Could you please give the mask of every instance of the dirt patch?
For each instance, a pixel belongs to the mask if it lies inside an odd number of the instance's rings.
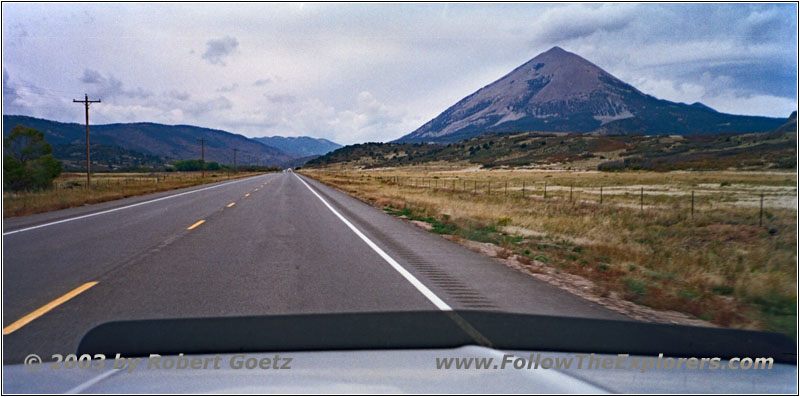
[[[416,226],[421,228],[427,231],[433,230],[433,226],[429,223],[423,221],[415,220],[411,220],[410,222]]]
[[[539,239],[547,238],[548,234],[546,233],[526,228],[515,226],[505,226],[500,229],[507,234],[518,235],[525,237],[533,237]],[[550,236],[553,237],[557,240],[562,240],[577,245],[583,245],[585,246],[597,244],[597,241],[582,237],[573,237],[560,235],[556,236]]]
[[[548,235],[545,233],[517,226],[504,226],[500,229],[504,232],[510,234],[517,234],[526,237],[532,237],[543,238]]]
[[[616,292],[603,293],[594,282],[580,276],[559,272],[553,267],[539,261],[513,254],[490,243],[484,243],[447,236],[443,236],[450,240],[462,245],[475,252],[489,256],[509,267],[527,274],[587,300],[595,303],[639,321],[666,323],[696,326],[717,327],[713,324],[690,316],[686,314],[674,311],[661,311],[639,305],[623,299]]]

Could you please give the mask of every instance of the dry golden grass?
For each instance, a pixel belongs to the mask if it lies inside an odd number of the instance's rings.
[[[726,172],[619,173],[527,171],[486,171],[428,167],[378,170],[314,169],[302,171],[308,175],[396,213],[433,223],[434,231],[494,243],[511,252],[593,280],[601,291],[614,292],[633,302],[659,309],[677,310],[724,326],[773,330],[795,334],[796,278],[796,175],[788,173]],[[759,222],[761,192],[765,194],[762,227]],[[693,216],[691,210],[691,191],[695,192]],[[603,200],[600,204],[600,186],[603,186]],[[640,204],[644,187],[644,207]],[[525,182],[525,198],[521,193]]]
[[[215,172],[207,171],[203,179],[200,172],[142,173],[98,173],[92,175],[92,185],[90,190],[86,188],[86,174],[64,174],[55,180],[53,188],[45,190],[32,192],[3,192],[3,218],[27,215],[84,205],[97,203],[135,196],[187,187],[231,179],[255,175],[258,173],[248,173],[228,174],[224,172]]]

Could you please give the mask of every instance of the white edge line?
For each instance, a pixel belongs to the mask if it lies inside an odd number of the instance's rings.
[[[4,236],[31,230],[68,222],[81,219],[95,216],[117,211],[135,207],[163,200],[203,191],[245,181],[252,178],[244,178],[238,180],[232,181],[217,185],[194,190],[163,197],[151,200],[120,207],[84,215],[43,224],[3,233]]]
[[[439,309],[443,311],[452,311],[453,309],[415,277],[384,251],[367,237],[357,228],[336,210],[301,178],[295,174],[295,175],[313,194],[323,202],[328,209],[332,212],[354,232],[359,237],[371,248],[377,253],[409,282],[432,303]]]
[[[111,369],[111,370],[97,376],[87,381],[72,388],[64,393],[68,395],[71,394],[79,394],[95,384],[108,377],[120,371],[122,369]]]

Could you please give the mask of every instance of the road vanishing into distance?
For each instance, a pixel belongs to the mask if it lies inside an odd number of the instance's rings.
[[[31,352],[48,360],[52,354],[74,354],[83,335],[101,323],[118,320],[323,313],[466,309],[613,319],[628,318],[511,269],[500,263],[387,214],[341,192],[306,177],[289,172],[264,175],[41,214],[5,220],[3,234],[3,314],[4,364],[19,364]]]

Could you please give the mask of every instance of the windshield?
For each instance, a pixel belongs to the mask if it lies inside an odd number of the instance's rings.
[[[797,327],[797,4],[215,4],[3,4],[3,364],[22,364],[33,354],[45,361],[77,352],[187,354],[301,350],[447,348],[470,344],[491,348],[601,353],[690,355],[705,346],[721,357],[768,355],[793,364]],[[684,347],[696,334],[684,328],[646,328],[662,324],[754,331],[697,337],[710,342]],[[418,336],[407,341],[375,325],[387,321]],[[557,329],[534,341],[518,335],[533,326]],[[304,343],[268,336],[275,326]],[[350,339],[334,337],[336,329],[351,329]]]

